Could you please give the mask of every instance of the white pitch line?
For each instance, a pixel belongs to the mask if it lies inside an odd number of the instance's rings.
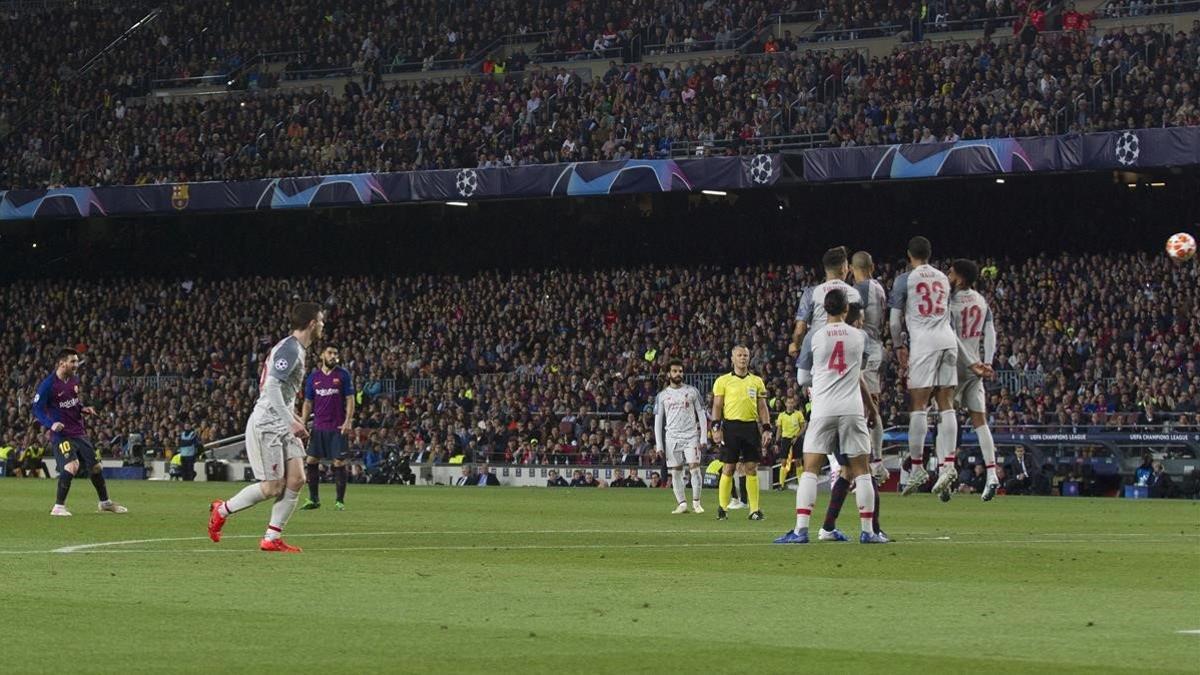
[[[288,538],[318,537],[375,536],[444,535],[510,535],[592,534],[713,534],[715,530],[603,530],[599,529],[587,530],[502,530],[468,531],[455,530],[431,531],[426,530],[418,531],[349,532],[337,533],[304,533],[290,534]],[[208,540],[207,536],[143,539],[103,542],[62,547],[48,552],[52,553],[74,553],[98,548],[150,543]],[[260,538],[262,535],[224,535],[222,539]],[[36,553],[42,551],[0,551],[0,553]],[[729,532],[723,534],[757,534],[744,531],[740,532]]]
[[[763,536],[757,532],[741,531],[723,532],[711,529],[617,530],[603,529],[572,529],[568,530],[488,530],[482,531],[434,530],[316,533],[298,533],[289,536],[295,538],[318,537],[379,536],[480,535],[572,535],[576,534],[655,535],[676,534],[718,536]],[[1150,534],[1108,533],[1062,533],[1041,536],[1068,537],[1089,537],[1082,542],[1064,541],[1060,539],[1022,539],[1012,540],[956,539],[946,535],[936,536],[915,536],[933,534],[925,532],[904,534],[896,543],[908,543],[924,541],[958,545],[969,544],[1018,544],[1120,542],[1123,537],[1140,537],[1140,541],[1149,542]],[[207,536],[193,536],[112,541],[67,546],[49,550],[0,550],[0,555],[23,555],[53,553],[62,554],[92,552],[101,549],[140,544],[208,540]],[[1167,543],[1183,538],[1193,538],[1200,535],[1180,534],[1158,539],[1154,543]],[[225,535],[223,539],[253,539],[261,535]],[[428,549],[431,550],[462,550],[454,547]],[[616,547],[611,544],[601,544],[596,547]],[[409,548],[393,549],[386,550],[423,550]],[[323,549],[328,550],[369,550],[365,549]],[[466,548],[487,548],[487,545]],[[151,551],[139,548],[140,553]],[[545,548],[561,548],[561,546],[549,546]],[[713,546],[724,545],[716,541]]]
[[[1176,632],[1179,634],[1200,635],[1200,629],[1194,630],[1182,630]]]

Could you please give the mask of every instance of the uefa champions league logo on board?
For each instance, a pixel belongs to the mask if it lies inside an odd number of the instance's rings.
[[[472,169],[462,169],[456,174],[455,186],[460,196],[465,197],[471,197],[478,190],[478,177],[476,171]]]
[[[753,157],[749,166],[749,175],[752,181],[756,184],[767,184],[771,177],[773,170],[773,163],[770,155],[760,154]]]
[[[1137,162],[1140,153],[1139,140],[1135,134],[1127,130],[1121,135],[1116,144],[1115,151],[1116,159],[1124,166],[1131,166]]]

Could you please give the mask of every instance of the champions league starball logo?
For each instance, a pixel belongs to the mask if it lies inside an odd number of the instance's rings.
[[[460,196],[465,197],[471,197],[478,190],[478,177],[476,171],[472,169],[462,169],[456,174],[455,186]]]
[[[1131,166],[1137,162],[1140,152],[1139,142],[1138,138],[1134,133],[1127,131],[1122,134],[1117,141],[1115,148],[1115,155],[1118,162],[1125,166]]]
[[[749,165],[749,176],[755,184],[767,184],[771,177],[773,170],[773,163],[770,156],[764,154],[760,154],[753,157]]]

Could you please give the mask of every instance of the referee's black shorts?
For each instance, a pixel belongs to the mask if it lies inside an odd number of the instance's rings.
[[[741,462],[752,462],[757,463],[761,461],[761,433],[757,423],[753,422],[735,421],[726,420],[723,424],[724,442],[720,452],[720,460],[724,463],[731,464]]]

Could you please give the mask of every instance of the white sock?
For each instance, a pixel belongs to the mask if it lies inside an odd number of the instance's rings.
[[[222,503],[219,509],[221,517],[227,517],[233,513],[246,509],[266,499],[259,483],[254,483],[244,488],[240,491],[232,498]]]
[[[835,454],[827,454],[827,459],[829,463],[831,476],[835,472],[840,472],[840,464],[836,458]]]
[[[703,474],[701,469],[697,467],[690,470],[692,485],[692,497],[694,501],[699,502],[701,497],[701,492],[703,485]]]
[[[875,492],[872,478],[868,473],[855,477],[855,496],[859,512],[861,532],[874,533],[873,521],[875,506]]]
[[[953,462],[957,440],[957,422],[955,410],[943,410],[939,414],[940,420],[935,439],[935,450],[940,463]]]
[[[289,489],[285,489],[284,493],[272,508],[271,519],[264,537],[269,540],[279,539],[282,535],[283,529],[293,513],[297,505],[299,492]]]
[[[798,534],[809,527],[812,510],[816,500],[818,479],[816,474],[806,471],[799,477],[796,498],[796,523],[795,532]]]
[[[923,465],[924,444],[928,429],[927,413],[924,411],[912,412],[910,416],[908,440],[909,442],[909,453],[914,465],[914,469]]]
[[[983,457],[985,461],[985,466],[987,474],[987,480],[990,484],[998,482],[996,471],[996,450],[994,441],[989,427],[986,424],[975,429]]]
[[[672,486],[677,503],[681,504],[685,502],[685,496],[684,473],[682,468],[671,468]]]
[[[883,424],[881,415],[877,413],[874,417],[874,427],[870,429],[871,447],[871,457],[875,460],[882,461],[883,435]]]

